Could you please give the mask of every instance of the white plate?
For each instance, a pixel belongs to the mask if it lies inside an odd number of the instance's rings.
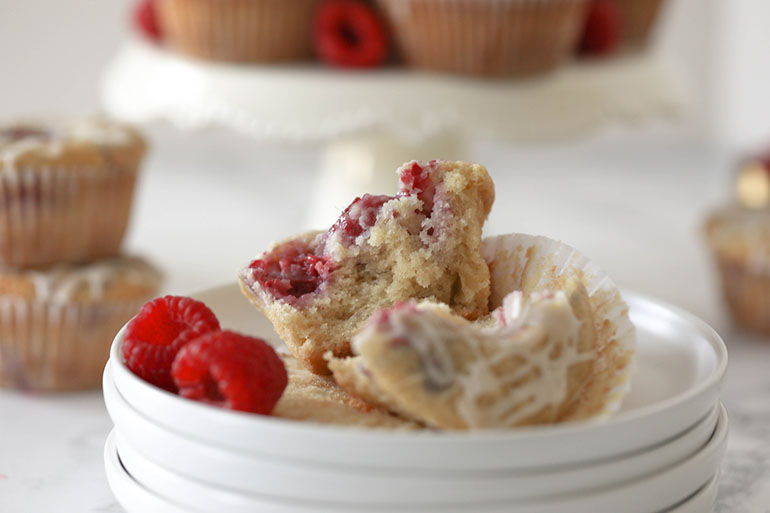
[[[699,490],[692,496],[683,502],[672,508],[665,511],[664,513],[708,513],[712,511],[714,503],[716,499],[719,485],[720,472],[718,469],[713,477]]]
[[[632,389],[620,413],[604,423],[579,423],[471,433],[397,432],[326,426],[222,410],[203,404],[185,400],[145,383],[126,368],[119,350],[123,334],[122,329],[113,343],[111,358],[115,383],[123,398],[151,421],[183,434],[236,450],[270,457],[365,467],[424,469],[455,471],[507,469],[527,469],[613,458],[659,444],[686,431],[707,413],[716,402],[727,362],[726,348],[718,335],[700,319],[675,307],[626,292],[632,320],[637,327],[638,343],[637,369],[632,379]],[[204,291],[195,296],[209,305],[219,317],[223,326],[278,341],[268,321],[243,298],[235,283]]]
[[[597,464],[553,468],[532,473],[519,471],[478,473],[464,476],[422,470],[417,472],[401,469],[354,469],[331,465],[321,465],[249,455],[221,448],[200,440],[193,439],[154,424],[125,402],[111,381],[111,369],[106,368],[103,387],[107,408],[115,423],[117,432],[127,450],[137,452],[138,456],[170,471],[185,475],[200,482],[232,489],[240,492],[288,498],[352,503],[409,504],[463,503],[544,497],[577,492],[583,492],[638,479],[685,460],[705,445],[714,431],[718,414],[717,407],[686,433],[666,443],[627,457]],[[124,456],[133,460],[124,462],[130,471],[135,460],[132,453]]]
[[[138,483],[124,468],[118,456],[114,439],[114,433],[110,433],[105,444],[104,454],[105,470],[109,484],[117,500],[128,513],[190,513],[190,509],[179,505],[150,491]],[[706,513],[711,511],[718,490],[719,476],[718,471],[701,489],[688,499],[670,509],[666,509],[665,513]],[[266,513],[272,512],[288,513],[292,510],[277,508],[272,510],[262,509]]]
[[[173,504],[179,504],[204,513],[264,511],[269,512],[379,512],[407,510],[424,513],[431,513],[459,511],[524,513],[560,513],[567,511],[574,513],[651,513],[673,508],[678,513],[696,511],[711,498],[709,485],[718,469],[727,441],[727,417],[724,408],[720,407],[720,414],[716,429],[708,444],[687,460],[650,476],[614,487],[608,487],[592,493],[572,494],[532,501],[505,501],[478,503],[431,505],[404,504],[398,505],[346,504],[329,502],[293,500],[274,498],[252,494],[244,494],[198,482],[162,468],[139,455],[124,438],[118,437],[118,450],[127,470],[142,489],[142,498],[148,492]],[[344,488],[346,483],[338,483],[338,488]],[[260,479],[265,476],[257,475],[253,479]],[[112,437],[108,442],[108,446],[113,443]]]
[[[119,460],[114,441],[114,433],[111,432],[106,441],[104,451],[104,458],[105,472],[108,483],[118,503],[129,513],[191,513],[189,508],[171,502],[148,490],[133,479],[127,472]]]

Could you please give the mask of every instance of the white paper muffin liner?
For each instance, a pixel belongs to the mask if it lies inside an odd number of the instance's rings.
[[[115,255],[119,252],[129,218],[138,166],[138,162],[132,166],[76,169],[51,167],[7,169],[0,172],[0,265],[14,267],[44,266],[56,263],[83,262]]]
[[[87,389],[99,387],[103,370],[108,359],[111,341],[122,326],[141,308],[143,301],[134,301],[122,303],[72,304],[58,304],[3,295],[0,299],[0,386],[13,388],[43,391]]]
[[[630,388],[630,379],[635,351],[635,329],[629,318],[628,309],[613,281],[593,262],[568,245],[545,237],[522,234],[509,234],[484,239],[482,250],[490,268],[491,278],[490,310],[501,306],[504,297],[513,291],[520,290],[526,295],[543,290],[560,290],[562,279],[575,278],[582,282],[588,293],[598,339],[597,348],[597,357],[594,363],[593,379],[586,386],[579,404],[565,420],[575,420],[606,417],[619,409],[623,398]]]
[[[413,67],[482,76],[523,75],[542,72],[555,68],[570,58],[574,52],[584,27],[587,1],[581,0],[377,0],[389,23],[397,46],[405,60]]]

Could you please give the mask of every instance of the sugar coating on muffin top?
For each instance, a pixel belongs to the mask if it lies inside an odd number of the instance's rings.
[[[49,304],[68,304],[72,303],[85,304],[104,302],[133,300],[150,296],[156,293],[161,280],[161,273],[144,259],[137,257],[118,257],[80,265],[64,264],[42,269],[29,269],[16,271],[7,269],[0,271],[0,296],[8,298],[17,297],[26,300],[40,301]]]
[[[487,314],[490,283],[489,271],[480,251],[482,228],[494,201],[494,187],[486,169],[480,165],[464,162],[432,161],[427,163],[409,162],[398,170],[400,190],[395,196],[366,195],[353,201],[328,231],[302,235],[277,244],[239,273],[240,283],[245,295],[268,316],[276,330],[299,360],[319,374],[329,372],[323,354],[328,351],[337,356],[350,355],[350,341],[373,311],[413,298],[428,299],[447,304],[455,313],[473,320]]]
[[[126,159],[138,160],[147,148],[142,136],[130,126],[100,118],[94,117],[61,122],[20,122],[0,127],[0,172],[7,172],[29,167],[52,165],[59,167],[73,166],[75,171],[79,168],[119,164]]]

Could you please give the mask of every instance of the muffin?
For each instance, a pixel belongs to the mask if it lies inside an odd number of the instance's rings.
[[[632,46],[644,44],[648,40],[663,7],[665,0],[613,0],[617,7],[620,15],[621,25],[621,36],[624,42]]]
[[[364,195],[353,202],[327,232],[305,234],[277,244],[239,272],[241,290],[271,321],[276,330],[296,357],[316,373],[328,373],[324,353],[329,352],[336,356],[350,355],[350,340],[375,310],[409,299],[430,299],[447,304],[458,315],[472,319],[486,315],[489,292],[489,271],[481,253],[482,228],[495,196],[492,182],[484,166],[465,162],[432,161],[427,163],[410,162],[398,169],[401,189],[395,196]]]
[[[352,347],[355,356],[342,359],[330,356],[330,368],[336,381],[351,393],[433,428],[449,429],[503,428],[595,418],[615,411],[627,389],[634,352],[634,333],[626,306],[614,284],[587,259],[568,246],[542,237],[514,234],[486,240],[484,248],[492,273],[492,305],[498,307],[488,319],[471,323],[455,315],[443,305],[426,302],[401,304],[374,314],[363,330],[354,337]]]
[[[326,424],[375,428],[419,429],[419,425],[391,414],[385,409],[372,405],[349,393],[337,385],[331,377],[317,375],[308,370],[290,355],[282,355],[289,377],[289,382],[279,401],[273,410],[272,415],[281,418],[293,420]]]
[[[127,226],[138,168],[146,147],[142,137],[130,127],[100,119],[87,119],[66,123],[45,125],[29,123],[0,127],[0,266],[25,267],[88,261],[117,255]]]
[[[770,208],[751,208],[740,205],[732,205],[713,212],[708,219],[706,225],[706,237],[714,256],[719,273],[724,298],[734,322],[739,326],[763,335],[770,336]]]
[[[544,72],[556,68],[570,58],[577,46],[582,33],[587,12],[587,2],[583,0],[377,0],[392,30],[396,44],[404,60],[415,68],[478,76],[503,76],[526,75]]]
[[[220,61],[245,62],[270,62],[309,59],[313,54],[311,35],[312,22],[319,0],[156,0],[157,14],[165,40],[172,49],[192,57]]]
[[[112,340],[123,324],[129,320],[147,300],[156,295],[160,281],[160,273],[142,259],[130,257],[119,257],[91,264],[79,265],[63,265],[45,269],[16,271],[0,269],[0,386],[36,390],[69,390],[99,387]]]

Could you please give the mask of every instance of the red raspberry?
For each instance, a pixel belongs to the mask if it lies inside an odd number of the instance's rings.
[[[285,299],[290,303],[296,298],[315,291],[334,269],[329,257],[318,257],[307,247],[298,243],[280,246],[271,252],[264,254],[262,258],[252,261],[249,266],[253,279],[272,293],[276,298]]]
[[[343,212],[335,223],[330,229],[330,233],[341,230],[347,240],[348,244],[352,244],[354,240],[366,230],[374,225],[382,205],[388,201],[395,198],[394,196],[366,194],[362,197],[356,198]]]
[[[594,0],[589,7],[588,17],[579,49],[580,53],[584,54],[601,56],[608,55],[615,51],[619,45],[621,33],[621,25],[620,14],[616,5],[611,0]]]
[[[433,209],[433,203],[436,187],[434,182],[431,178],[431,169],[436,161],[431,161],[424,167],[414,161],[410,166],[401,171],[400,180],[400,193],[410,195],[415,193],[423,203],[422,213],[428,217]]]
[[[141,0],[135,7],[133,14],[134,23],[139,30],[153,41],[160,41],[162,38],[162,33],[157,19],[155,1],[153,0]]]
[[[314,41],[317,53],[323,61],[333,66],[359,68],[375,67],[383,63],[388,54],[388,44],[385,30],[377,13],[365,2],[358,0],[327,0],[318,9],[315,20],[314,33]]]
[[[153,300],[145,304],[127,327],[122,345],[122,352],[128,368],[145,381],[172,392],[177,391],[171,375],[171,365],[178,351],[192,340],[206,333],[220,330],[219,322],[213,312],[203,303],[187,297],[165,296]]]
[[[205,334],[182,348],[173,362],[172,374],[181,396],[188,398],[231,409],[267,415],[273,410],[288,382],[288,376],[283,362],[270,345],[263,340],[228,331]]]

